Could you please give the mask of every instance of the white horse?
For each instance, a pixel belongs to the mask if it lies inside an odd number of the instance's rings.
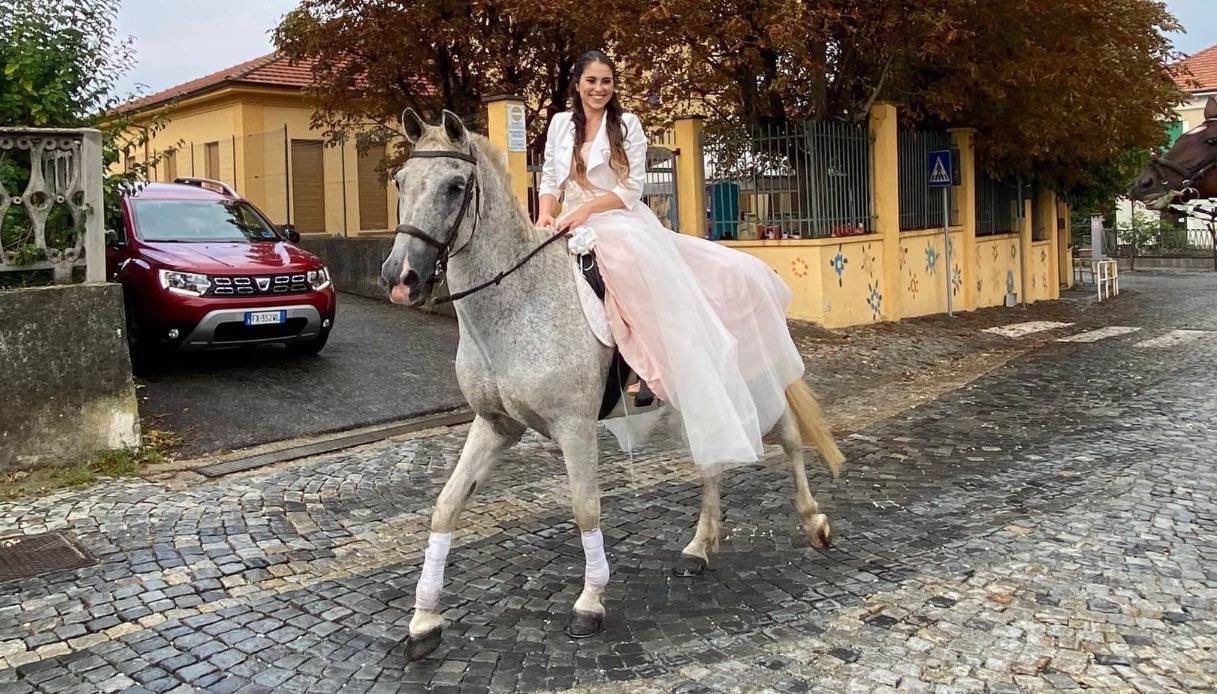
[[[535,229],[511,192],[504,154],[479,135],[469,133],[457,115],[445,110],[440,126],[429,126],[411,109],[403,113],[403,129],[414,150],[395,178],[400,193],[398,233],[392,251],[382,266],[381,280],[395,302],[417,305],[427,300],[442,273],[454,292],[488,285],[455,302],[460,338],[455,368],[460,387],[475,414],[461,456],[437,499],[405,651],[409,660],[423,658],[439,645],[443,622],[439,602],[448,550],[457,517],[497,457],[530,428],[555,441],[562,450],[570,482],[572,506],[585,551],[585,582],[565,633],[576,639],[600,631],[605,611],[601,596],[610,576],[600,529],[600,492],[597,479],[597,419],[612,354],[595,337],[582,315],[569,254],[555,243],[537,250],[551,235]],[[813,546],[825,547],[831,539],[830,525],[811,494],[805,468],[805,445],[815,445],[835,477],[844,460],[809,389],[800,381],[787,388],[787,409],[774,429],[787,455],[795,484],[794,505]],[[703,499],[697,528],[675,570],[680,575],[702,574],[719,546],[721,469],[703,469]]]

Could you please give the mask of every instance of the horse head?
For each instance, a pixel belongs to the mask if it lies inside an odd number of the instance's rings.
[[[412,152],[393,178],[399,192],[397,233],[392,250],[382,265],[379,283],[390,292],[392,302],[414,306],[425,302],[444,273],[449,255],[460,251],[476,228],[477,210],[472,209],[478,185],[478,160],[472,137],[457,114],[444,110],[439,126],[426,125],[412,108],[402,114],[402,126]]]
[[[1206,105],[1203,123],[1179,137],[1169,152],[1152,154],[1147,167],[1129,191],[1129,197],[1133,200],[1142,202],[1152,209],[1163,210],[1173,203],[1180,203],[1196,198],[1217,197],[1217,98],[1210,97]]]

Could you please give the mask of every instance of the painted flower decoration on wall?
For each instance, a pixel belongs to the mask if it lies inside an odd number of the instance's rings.
[[[952,278],[951,281],[953,294],[958,294],[963,284],[962,273],[961,269],[958,265],[953,268]]]
[[[843,254],[839,248],[838,252],[829,262],[830,266],[838,277],[839,286],[843,286],[843,274],[848,260]]]
[[[915,298],[919,292],[919,284],[917,276],[911,274],[909,280],[908,290],[911,295]]]
[[[866,244],[862,250],[861,269],[873,278],[875,269],[875,263],[876,257],[870,253],[870,244]]]
[[[868,288],[869,292],[867,302],[872,311],[874,319],[877,319],[880,315],[882,299],[882,295],[879,288],[879,282],[872,284],[868,283]]]
[[[927,242],[925,253],[926,259],[926,271],[931,274],[936,273],[936,265],[939,255],[939,253],[933,245]]]
[[[808,264],[804,258],[798,256],[792,263],[792,273],[799,278],[803,278],[807,276],[810,268]]]

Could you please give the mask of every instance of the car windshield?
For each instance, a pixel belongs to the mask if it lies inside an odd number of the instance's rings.
[[[274,229],[247,203],[239,201],[155,200],[138,200],[133,202],[136,229],[140,238],[146,241],[199,242],[231,242],[242,243],[281,240]]]

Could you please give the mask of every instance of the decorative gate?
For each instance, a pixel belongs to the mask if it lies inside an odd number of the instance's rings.
[[[646,177],[643,194],[643,200],[651,209],[666,228],[679,231],[676,168],[676,159],[679,153],[675,150],[663,147],[650,147],[647,154]]]

